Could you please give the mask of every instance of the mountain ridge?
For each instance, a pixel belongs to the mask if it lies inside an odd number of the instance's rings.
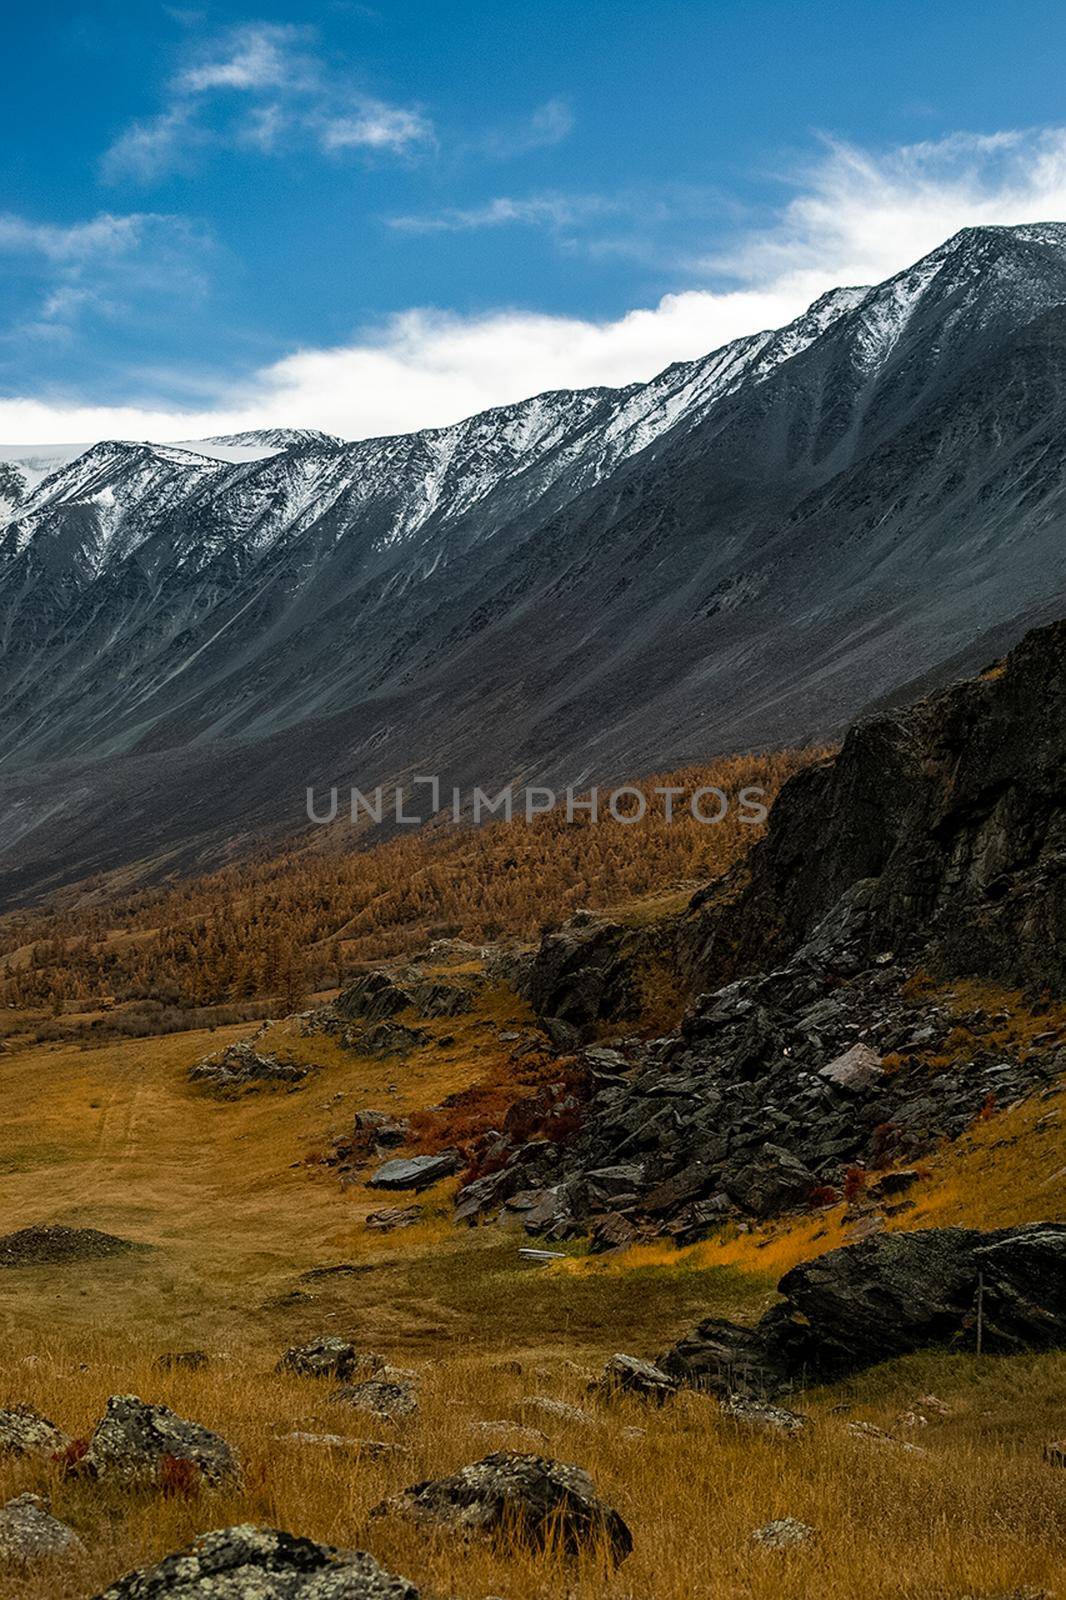
[[[150,837],[171,850],[301,826],[303,789],[312,782],[369,783],[433,769],[462,782],[628,776],[707,754],[832,737],[864,706],[951,661],[965,671],[984,635],[1015,637],[1064,605],[1062,431],[1066,423],[1066,225],[967,229],[880,287],[831,291],[785,329],[756,334],[622,390],[555,391],[438,429],[347,444],[308,438],[254,461],[211,461],[182,447],[117,445],[104,476],[84,480],[89,453],[37,487],[0,531],[0,631],[9,668],[0,695],[0,760],[8,820],[0,834],[20,883],[54,853],[54,807],[69,821],[113,794],[135,795]],[[89,821],[75,853],[84,861],[119,858],[113,821],[110,844]],[[169,802],[144,762],[173,770]]]

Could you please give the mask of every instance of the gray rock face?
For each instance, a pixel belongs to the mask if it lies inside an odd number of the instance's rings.
[[[130,1573],[103,1592],[95,1600],[419,1600],[418,1591],[408,1580],[385,1571],[365,1552],[342,1551],[274,1529],[243,1525],[203,1534],[190,1548],[169,1556],[155,1566]]]
[[[724,1192],[745,1211],[759,1218],[764,1218],[803,1203],[817,1184],[816,1176],[791,1152],[768,1142],[763,1145],[753,1161],[726,1175],[723,1180]]]
[[[31,1493],[24,1493],[0,1507],[0,1563],[16,1566],[34,1564],[39,1561],[71,1556],[82,1549],[81,1542],[74,1530],[51,1514],[40,1497]]]
[[[385,1207],[368,1214],[365,1220],[365,1226],[370,1230],[385,1233],[417,1224],[422,1218],[422,1211],[418,1205],[404,1207]]]
[[[20,1404],[0,1412],[0,1456],[35,1456],[47,1458],[60,1454],[71,1442],[70,1437],[32,1407]]]
[[[127,1481],[164,1479],[172,1463],[189,1463],[208,1483],[218,1484],[238,1470],[234,1454],[224,1439],[201,1425],[183,1419],[164,1405],[148,1404],[136,1397],[116,1395],[109,1398],[105,1414],[94,1430],[81,1466],[95,1476]]]
[[[461,1169],[463,1162],[461,1154],[455,1150],[447,1150],[438,1154],[393,1159],[383,1164],[368,1181],[369,1187],[387,1190],[421,1191],[444,1178],[453,1175]]]
[[[927,1346],[973,1349],[980,1318],[982,1347],[991,1353],[1066,1348],[1066,1225],[1047,1223],[986,1233],[961,1229],[935,1229],[881,1234],[792,1268],[777,1286],[784,1300],[769,1310],[753,1330],[708,1320],[666,1354],[659,1363],[672,1375],[695,1386],[764,1394],[796,1379],[831,1379]]]
[[[324,1335],[286,1351],[277,1364],[277,1371],[310,1377],[328,1377],[344,1381],[350,1377],[366,1359],[350,1341],[334,1335]]]
[[[703,1321],[662,1356],[657,1364],[679,1383],[717,1393],[722,1398],[738,1395],[760,1396],[771,1392],[781,1385],[782,1377],[758,1330],[739,1326],[721,1319],[710,1318]]]
[[[465,1531],[512,1536],[536,1547],[558,1540],[571,1553],[601,1541],[616,1562],[625,1558],[632,1549],[632,1535],[620,1515],[600,1499],[589,1476],[581,1468],[534,1455],[498,1451],[448,1477],[415,1484],[377,1510],[398,1510],[420,1521],[450,1525]]]

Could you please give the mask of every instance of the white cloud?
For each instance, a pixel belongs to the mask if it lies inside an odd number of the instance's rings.
[[[420,111],[370,96],[352,85],[345,73],[323,61],[311,48],[311,30],[286,24],[246,23],[197,43],[187,64],[166,85],[163,107],[156,115],[133,123],[115,139],[100,161],[105,180],[150,182],[188,167],[195,156],[209,149],[253,148],[268,155],[287,143],[336,152],[353,149],[396,154],[432,140],[432,125]]]
[[[174,86],[177,92],[195,95],[216,90],[252,91],[273,88],[290,88],[297,84],[311,85],[318,77],[314,62],[296,49],[305,36],[304,30],[287,25],[257,23],[239,26],[208,48],[202,60],[179,73]]]
[[[1066,128],[981,136],[960,135],[879,155],[838,144],[827,144],[820,160],[795,181],[795,191],[772,225],[733,240],[729,247],[688,264],[703,283],[664,297],[655,305],[602,321],[504,309],[465,318],[426,308],[404,311],[342,348],[299,351],[220,392],[199,410],[55,405],[29,398],[0,400],[0,441],[31,442],[116,435],[165,439],[268,425],[315,425],[351,438],[433,425],[547,388],[621,383],[647,377],[674,359],[692,357],[741,334],[787,321],[828,287],[880,280],[910,263],[964,225],[1066,219]]]
[[[432,128],[429,122],[417,112],[365,98],[349,114],[325,119],[321,126],[320,141],[324,150],[333,151],[359,147],[400,152],[412,145],[426,143],[432,139]]]
[[[166,219],[150,212],[119,216],[104,212],[86,222],[64,226],[34,222],[11,213],[0,214],[0,253],[39,256],[53,262],[78,263],[102,256],[115,256],[136,247],[147,227]]]

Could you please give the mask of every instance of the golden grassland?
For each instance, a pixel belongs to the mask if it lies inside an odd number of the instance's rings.
[[[777,1276],[794,1263],[848,1239],[844,1207],[678,1249],[656,1244],[597,1259],[576,1252],[545,1270],[519,1261],[521,1236],[493,1227],[457,1231],[449,1220],[455,1179],[421,1195],[419,1224],[381,1237],[364,1226],[369,1211],[410,1200],[342,1181],[320,1160],[362,1106],[412,1116],[426,1130],[446,1098],[503,1084],[508,1053],[499,1033],[530,1027],[529,1010],[505,986],[486,987],[468,1016],[420,1024],[431,1041],[405,1059],[363,1059],[290,1020],[273,1024],[261,1043],[320,1067],[301,1087],[217,1102],[186,1082],[189,1065],[251,1031],[247,1026],[109,1043],[90,1052],[65,1043],[13,1050],[0,1061],[6,1103],[0,1145],[3,1232],[42,1221],[104,1228],[153,1248],[99,1262],[0,1270],[0,1404],[30,1402],[76,1437],[88,1433],[111,1393],[136,1393],[219,1430],[241,1454],[241,1483],[173,1499],[65,1478],[52,1465],[0,1461],[0,1500],[34,1487],[82,1534],[86,1553],[64,1567],[0,1577],[0,1600],[74,1600],[211,1527],[252,1520],[372,1553],[433,1596],[631,1600],[922,1600],[1000,1595],[1023,1584],[1061,1591],[1066,1561],[1066,1500],[1061,1472],[1041,1460],[1043,1442],[1066,1433],[1066,1356],[1006,1359],[921,1354],[798,1401],[816,1420],[807,1437],[791,1442],[740,1434],[707,1396],[684,1395],[661,1411],[589,1399],[585,1384],[615,1349],[653,1357],[705,1314],[752,1320],[773,1300]],[[532,1449],[583,1465],[633,1527],[635,1554],[614,1573],[593,1554],[581,1562],[471,1544],[368,1514],[390,1492],[502,1448]],[[932,1154],[893,1227],[1007,1223],[1066,1214],[1066,1096],[1060,1087],[981,1119],[963,1140]],[[287,1345],[323,1332],[337,1332],[417,1375],[420,1412],[390,1425],[328,1403],[329,1383],[275,1374],[274,1361]],[[776,1553],[750,1544],[754,1527],[789,1514],[819,1530],[810,1546]],[[282,1441],[292,1430],[401,1444],[394,1457]],[[920,1455],[849,1435],[846,1422],[866,1419],[922,1446]],[[163,1372],[153,1364],[160,1352],[196,1347],[213,1354],[203,1372]],[[912,1432],[898,1421],[919,1395],[933,1391],[950,1409]],[[546,1415],[528,1402],[541,1394],[581,1408],[579,1420]],[[960,988],[960,1009],[978,1003]]]
[[[640,1600],[842,1600],[1002,1594],[1023,1584],[1053,1589],[1061,1580],[1066,1549],[1066,1509],[1058,1470],[1043,1463],[1033,1441],[1065,1422],[1066,1358],[991,1360],[928,1356],[903,1360],[829,1394],[808,1397],[814,1427],[799,1441],[771,1440],[737,1431],[708,1396],[686,1395],[659,1411],[629,1400],[607,1406],[585,1396],[586,1373],[557,1360],[509,1361],[458,1356],[416,1365],[420,1412],[395,1424],[374,1423],[328,1401],[329,1382],[280,1376],[236,1350],[199,1374],[161,1374],[142,1348],[117,1337],[7,1345],[4,1381],[71,1430],[85,1432],[111,1392],[133,1392],[165,1402],[222,1432],[241,1454],[242,1483],[173,1499],[62,1478],[50,1468],[17,1463],[0,1467],[0,1495],[42,1488],[86,1542],[85,1555],[44,1577],[0,1577],[3,1600],[65,1600],[94,1592],[131,1566],[160,1557],[207,1528],[245,1521],[287,1527],[328,1542],[369,1549],[383,1564],[414,1579],[427,1595]],[[615,1573],[594,1553],[576,1563],[508,1548],[464,1543],[455,1533],[426,1534],[393,1517],[371,1518],[371,1509],[405,1484],[442,1474],[497,1448],[533,1449],[586,1466],[603,1496],[624,1514],[634,1534],[635,1552]],[[845,1424],[855,1419],[899,1429],[899,1415],[931,1388],[950,1411],[916,1432],[899,1432],[926,1452],[919,1455],[851,1436]],[[819,1532],[808,1548],[777,1552],[751,1546],[752,1529],[782,1516],[797,1516]],[[279,1434],[313,1430],[399,1444],[403,1453],[377,1460],[353,1445],[341,1450],[287,1443]],[[580,1419],[549,1417],[528,1402],[544,1394],[581,1409]]]

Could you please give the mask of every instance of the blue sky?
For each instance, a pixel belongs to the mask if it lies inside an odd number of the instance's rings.
[[[705,4],[458,0],[231,7],[96,0],[91,7],[50,1],[11,12],[5,24],[5,87],[0,112],[0,443],[101,434],[171,437],[263,422],[320,425],[350,436],[434,423],[551,385],[630,381],[752,328],[785,320],[826,286],[886,276],[963,223],[1066,215],[1066,111],[1062,83],[1066,12],[1061,3],[782,3],[778,0],[705,0]]]

